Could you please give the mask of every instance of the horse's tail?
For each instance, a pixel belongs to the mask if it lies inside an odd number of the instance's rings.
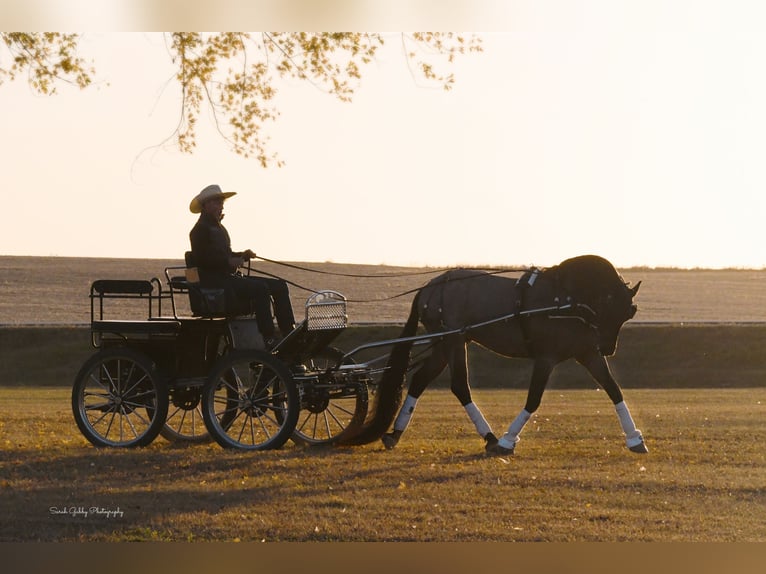
[[[384,373],[378,386],[375,402],[372,409],[373,415],[371,419],[365,423],[360,432],[344,441],[344,444],[366,444],[376,441],[381,438],[391,425],[400,407],[402,398],[402,391],[404,387],[413,341],[406,341],[394,345],[388,360]],[[401,333],[400,338],[413,337],[416,333],[419,321],[418,303],[419,291],[413,301],[409,317]]]

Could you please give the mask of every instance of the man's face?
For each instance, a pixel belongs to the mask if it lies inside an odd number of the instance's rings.
[[[219,222],[223,216],[223,211],[224,199],[220,198],[215,198],[207,200],[202,206],[203,210],[205,214],[215,217]]]

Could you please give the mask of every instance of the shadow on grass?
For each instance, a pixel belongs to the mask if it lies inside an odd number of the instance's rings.
[[[279,515],[279,506],[284,506],[285,520],[299,508],[320,510],[338,503],[336,497],[373,496],[379,491],[394,491],[413,469],[406,458],[392,456],[381,448],[286,448],[281,450],[250,453],[221,450],[216,444],[169,448],[163,444],[143,449],[117,450],[86,447],[57,448],[50,451],[26,448],[0,452],[2,514],[9,519],[0,524],[0,541],[115,540],[225,539],[237,526],[223,524],[232,518],[246,531],[258,515]],[[465,480],[469,478],[469,469],[457,472],[452,469],[450,479]]]

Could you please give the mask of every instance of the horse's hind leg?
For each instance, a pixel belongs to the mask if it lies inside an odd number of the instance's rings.
[[[448,364],[448,356],[444,344],[436,344],[431,353],[425,360],[423,364],[414,374],[408,388],[408,393],[394,422],[393,431],[383,435],[382,441],[387,450],[395,447],[401,436],[408,426],[413,414],[419,398],[429,383],[439,375]]]
[[[626,437],[626,446],[633,452],[641,454],[648,453],[641,431],[637,429],[623,396],[621,389],[611,373],[606,358],[600,355],[592,355],[585,359],[577,359],[591,374],[607,393],[613,403],[623,431]]]

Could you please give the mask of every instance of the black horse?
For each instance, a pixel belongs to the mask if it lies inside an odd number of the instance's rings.
[[[586,255],[566,260],[556,266],[541,271],[534,268],[518,279],[482,271],[463,269],[449,271],[432,280],[415,295],[409,318],[400,337],[407,338],[414,336],[421,321],[428,333],[455,333],[437,339],[430,354],[412,377],[405,400],[390,432],[381,436],[386,448],[394,448],[408,425],[418,399],[429,383],[449,365],[451,376],[451,389],[486,442],[487,453],[499,455],[512,454],[521,430],[538,407],[551,372],[558,363],[573,358],[583,365],[603,388],[613,402],[630,450],[639,453],[648,452],[641,433],[635,426],[620,389],[609,369],[606,358],[615,352],[620,328],[635,315],[637,308],[633,301],[641,282],[630,288],[609,261],[597,256]],[[525,407],[499,440],[472,399],[469,383],[466,351],[468,342],[474,342],[502,356],[534,359],[534,367]],[[410,358],[411,342],[407,341],[394,346],[382,386],[385,392],[398,385],[399,394],[386,426],[390,423],[399,401]]]

